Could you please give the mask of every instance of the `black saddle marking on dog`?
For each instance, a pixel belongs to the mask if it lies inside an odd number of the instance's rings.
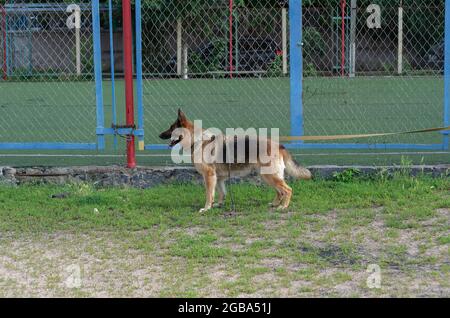
[[[259,140],[257,137],[253,137],[245,136],[245,139],[243,140],[237,136],[234,136],[234,141],[228,141],[223,143],[222,152],[222,159],[224,163],[231,164],[246,164],[255,163],[254,161],[259,159],[259,151],[260,149]],[[242,142],[244,143],[243,147],[244,151],[243,158],[241,153],[239,157],[238,151],[239,147]],[[256,153],[252,157],[251,149],[251,145],[256,141]],[[229,158],[228,149],[231,145],[233,142],[233,158]],[[256,154],[256,158],[254,157]]]

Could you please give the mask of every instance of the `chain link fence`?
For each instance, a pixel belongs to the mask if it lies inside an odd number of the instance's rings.
[[[289,134],[289,81],[287,65],[287,8],[277,1],[265,2],[252,1],[245,5],[241,1],[215,0],[217,1],[161,1],[158,6],[144,0],[142,9],[144,94],[146,143],[159,143],[158,135],[174,117],[178,108],[183,108],[190,118],[202,119],[205,125],[222,129],[229,127],[280,127],[284,134]]]
[[[290,56],[289,0],[142,0],[142,32],[144,128],[146,144],[160,144],[158,136],[176,116],[176,111],[180,106],[191,119],[202,119],[205,127],[232,128],[280,128],[280,135],[289,136],[291,132],[290,90],[299,88],[290,86]],[[368,0],[303,0],[303,126],[305,135],[313,135],[390,132],[442,126],[444,117],[444,0],[379,0],[374,3]],[[73,3],[33,0],[0,0],[0,142],[95,142],[96,112],[91,1],[83,0],[68,8]],[[374,163],[374,158],[387,158],[382,164],[398,163],[401,150],[371,149],[370,144],[401,144],[419,163],[422,156],[427,155],[426,162],[449,163],[449,155],[445,149],[427,153],[410,149],[405,145],[438,145],[443,142],[440,133],[349,140],[341,150],[303,150],[299,152],[313,163],[341,164]],[[117,99],[117,124],[124,123],[124,99],[121,30],[121,1],[113,0],[113,26],[108,25],[108,3],[102,0],[100,11],[105,125],[112,123],[112,100]],[[171,163],[167,152],[140,152],[139,164]],[[112,93],[109,27],[113,27],[114,57],[116,76],[114,99]],[[107,137],[107,150],[97,156],[124,155],[123,148],[113,149],[112,138]],[[123,163],[122,157],[112,160],[93,157],[91,163]],[[353,146],[358,143],[368,144],[366,150],[356,150]],[[39,163],[56,165],[61,162],[44,159]],[[67,164],[87,163],[77,157]],[[80,14],[78,29],[75,15],[78,10]],[[352,154],[337,159],[343,152]],[[71,154],[83,156],[88,153],[77,152]]]
[[[94,64],[93,55],[91,1],[81,1],[76,5],[60,3],[29,1],[5,1],[0,5],[1,46],[0,113],[0,142],[95,142],[95,96],[93,72]]]
[[[306,135],[321,135],[405,131],[443,125],[443,75],[444,0],[436,1],[407,0],[399,1],[378,1],[376,5],[367,0],[303,0],[303,60],[304,76],[303,99],[304,131]],[[145,124],[147,143],[158,143],[157,135],[173,117],[177,108],[181,107],[193,118],[203,119],[206,125],[216,127],[278,127],[282,135],[290,135],[289,82],[289,1],[240,1],[219,0],[215,1],[144,1],[142,11]],[[422,134],[349,141],[353,143],[376,144],[438,144],[443,141],[440,134]]]
[[[405,131],[443,125],[443,85],[444,1],[399,0],[379,1],[353,0],[312,1],[303,8],[304,66],[304,103],[305,133],[313,135]],[[407,136],[371,139],[356,142],[374,143],[440,144],[443,138],[438,134],[421,134]]]

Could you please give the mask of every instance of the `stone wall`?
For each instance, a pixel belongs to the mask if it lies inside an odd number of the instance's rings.
[[[92,183],[99,187],[120,186],[143,188],[149,188],[160,185],[179,183],[201,183],[203,178],[191,167],[140,167],[131,170],[120,166],[86,166],[84,167],[67,167],[63,168],[51,167],[15,168],[9,167],[0,167],[0,184],[13,185],[18,185],[26,183],[49,183],[58,184],[82,182]],[[412,175],[425,174],[435,177],[450,176],[450,165],[441,165],[439,166],[379,167],[354,166],[350,167],[340,166],[315,166],[309,167],[315,178],[323,178],[328,179],[332,178],[335,172],[340,172],[350,169],[359,169],[363,176],[375,175],[383,171],[387,174],[392,174],[397,171],[407,171]],[[244,180],[249,182],[258,184],[262,181],[254,174],[244,179],[236,178],[235,182],[240,182]]]

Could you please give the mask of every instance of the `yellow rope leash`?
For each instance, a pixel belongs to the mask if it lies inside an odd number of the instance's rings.
[[[312,136],[294,136],[280,137],[280,142],[293,141],[322,141],[335,140],[358,139],[374,137],[381,137],[398,135],[402,135],[413,134],[434,132],[445,131],[450,130],[450,126],[445,127],[441,127],[418,130],[400,132],[386,133],[359,134],[349,135],[334,135]]]

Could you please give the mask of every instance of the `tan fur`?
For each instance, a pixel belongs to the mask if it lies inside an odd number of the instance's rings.
[[[296,164],[289,152],[285,149],[281,149],[280,151],[283,157],[285,165],[286,165],[286,170],[288,174],[295,178],[303,180],[309,180],[313,177],[312,176],[311,172],[307,169],[303,167]]]
[[[270,163],[262,164],[258,157],[257,163],[244,163],[246,164],[234,163],[230,164],[224,163],[216,163],[210,164],[203,162],[197,163],[193,160],[196,170],[203,176],[206,192],[206,202],[204,207],[199,212],[204,212],[214,207],[219,207],[223,205],[226,194],[225,182],[229,177],[230,171],[232,177],[246,175],[255,170],[260,173],[262,179],[270,186],[274,188],[276,196],[271,205],[276,208],[281,210],[288,209],[292,195],[292,188],[284,181],[284,169],[293,177],[299,179],[311,179],[311,174],[309,170],[297,165],[287,150],[269,139],[267,139],[267,149],[268,155],[271,155],[272,160]],[[179,109],[179,115],[176,123],[189,132],[190,136],[182,136],[181,141],[178,143],[186,150],[190,150],[193,157],[195,150],[193,144],[194,126]],[[273,165],[275,173],[269,174],[261,174],[261,168],[269,165]],[[160,137],[167,136],[176,125],[174,123],[169,130],[161,134]],[[219,194],[217,204],[214,204],[216,186]],[[224,142],[230,142],[230,138],[224,137]],[[210,143],[206,140],[204,144]],[[218,157],[220,152],[216,151]]]

